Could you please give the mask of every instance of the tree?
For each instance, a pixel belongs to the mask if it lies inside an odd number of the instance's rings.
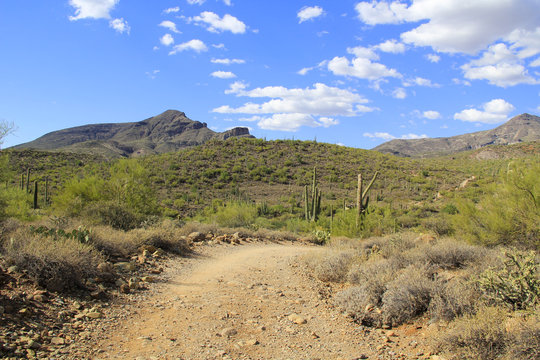
[[[5,138],[15,130],[15,126],[12,122],[8,122],[4,120],[0,120],[0,150],[2,145]]]

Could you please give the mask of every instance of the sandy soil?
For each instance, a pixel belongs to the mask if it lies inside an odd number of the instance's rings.
[[[311,252],[323,251],[320,247],[283,243],[261,243],[238,246],[227,245],[207,247],[197,251],[203,255],[187,260],[173,260],[168,265],[163,282],[154,285],[154,291],[144,299],[122,307],[123,316],[109,316],[113,321],[93,346],[94,357],[100,359],[410,359],[428,358],[403,333],[408,330],[381,330],[367,329],[352,322],[323,299],[324,286],[310,277],[298,263],[298,258]]]

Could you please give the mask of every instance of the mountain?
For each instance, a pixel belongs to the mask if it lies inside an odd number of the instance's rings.
[[[373,150],[405,157],[427,157],[450,154],[463,151],[478,149],[490,145],[503,145],[523,142],[540,140],[540,117],[524,113],[511,119],[504,124],[494,129],[450,137],[440,138],[415,139],[409,140],[395,139],[377,146]]]
[[[247,128],[238,127],[219,134],[209,129],[206,123],[191,120],[182,112],[174,110],[168,110],[161,114],[142,121],[129,123],[110,123],[86,125],[51,132],[33,141],[15,146],[16,149],[30,148],[28,149],[63,151],[82,153],[89,153],[103,155],[107,157],[129,157],[170,152],[183,148],[200,145],[212,139],[219,139],[224,140],[230,137],[253,137]]]

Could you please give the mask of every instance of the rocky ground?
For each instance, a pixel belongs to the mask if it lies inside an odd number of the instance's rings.
[[[425,346],[425,327],[421,324],[413,324],[394,329],[378,329],[366,328],[352,322],[332,305],[331,295],[336,291],[312,278],[301,264],[298,258],[312,252],[322,251],[320,247],[290,242],[225,241],[219,240],[195,242],[193,256],[168,258],[164,254],[143,252],[138,256],[113,267],[123,273],[124,283],[117,283],[114,291],[98,288],[90,295],[79,297],[63,297],[38,289],[23,275],[10,268],[2,272],[0,352],[5,358],[100,359],[434,359]]]

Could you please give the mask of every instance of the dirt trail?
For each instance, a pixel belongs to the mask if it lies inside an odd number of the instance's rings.
[[[380,334],[365,332],[334,309],[321,302],[313,281],[309,279],[295,266],[297,257],[307,253],[322,250],[316,247],[286,244],[253,244],[234,247],[221,247],[211,250],[209,255],[183,264],[173,262],[168,275],[169,280],[159,285],[156,292],[145,301],[133,306],[128,317],[114,325],[114,331],[95,346],[97,358],[104,359],[337,359],[370,359],[403,358],[382,356],[380,351],[389,340]]]

